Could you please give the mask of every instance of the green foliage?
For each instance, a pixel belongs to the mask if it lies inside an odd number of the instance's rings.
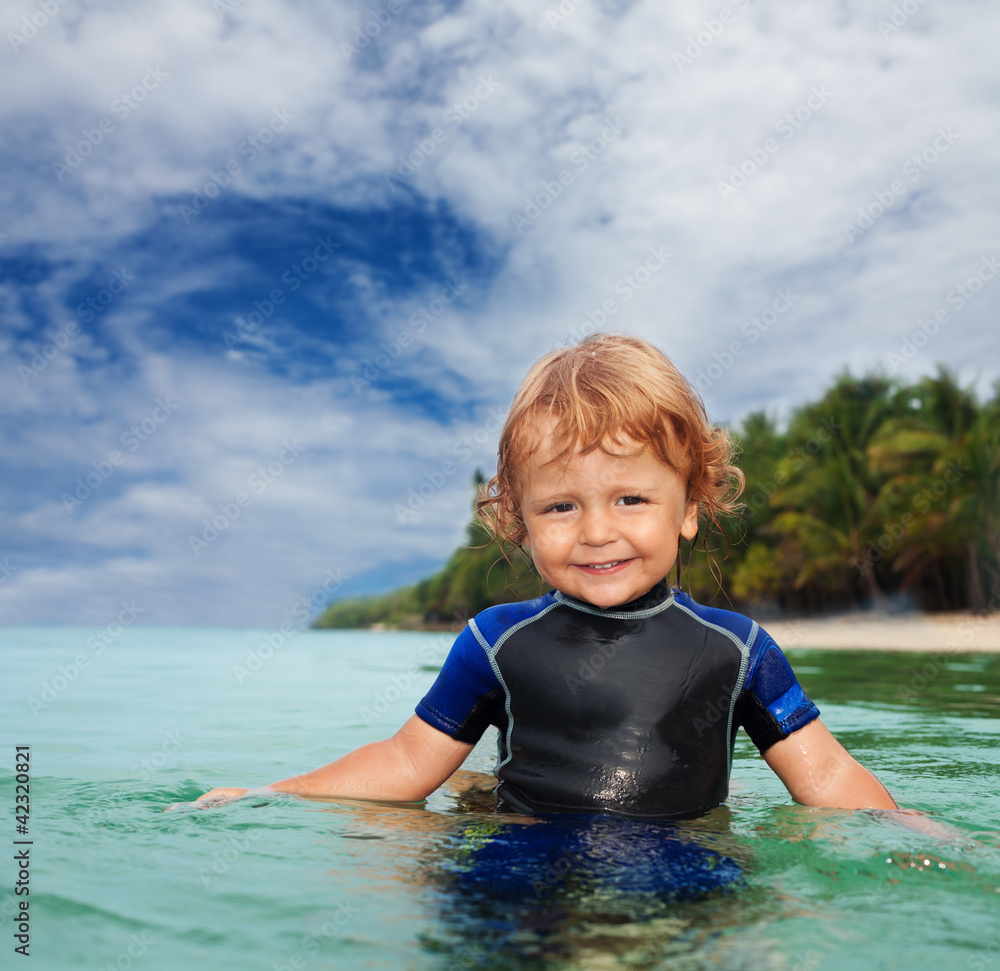
[[[985,404],[944,368],[908,387],[876,373],[858,379],[844,372],[819,400],[797,408],[783,432],[765,412],[752,413],[733,431],[746,481],[743,513],[681,548],[681,585],[702,602],[744,609],[766,605],[792,610],[841,608],[904,596],[925,609],[980,609],[1000,603],[1000,381]],[[379,623],[397,627],[453,626],[493,604],[535,597],[545,589],[524,553],[508,550],[509,561],[475,517],[467,529],[467,545],[457,549],[439,572],[417,584],[377,597],[341,601],[329,607],[315,627],[361,627]]]
[[[766,601],[788,608],[825,608],[884,602],[889,595],[902,595],[926,609],[979,609],[1000,599],[1000,390],[982,406],[971,389],[961,389],[953,375],[941,368],[937,376],[907,387],[877,374],[858,379],[844,373],[818,402],[802,406],[792,416],[778,449],[782,457],[773,462],[776,446],[774,431],[756,416],[740,430],[744,456],[759,450],[770,461],[743,464],[747,479],[747,543],[731,575],[733,595],[741,602]]]

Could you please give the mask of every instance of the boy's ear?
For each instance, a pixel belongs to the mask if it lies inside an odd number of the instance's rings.
[[[530,539],[524,517],[523,512],[519,515],[519,525],[524,534],[523,538],[520,542],[520,545],[525,549],[530,551]]]
[[[695,500],[689,500],[687,504],[681,526],[680,533],[684,538],[690,541],[694,540],[698,533],[698,502]]]

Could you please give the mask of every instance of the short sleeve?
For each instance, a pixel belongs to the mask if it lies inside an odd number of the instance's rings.
[[[505,695],[489,660],[471,628],[467,626],[455,641],[436,680],[415,710],[417,715],[428,724],[458,741],[475,744],[490,724],[499,724],[503,716]]]
[[[805,694],[782,651],[768,634],[760,628],[752,651],[746,686],[739,701],[739,717],[741,723],[761,754],[775,743],[787,737],[819,716],[819,709]]]

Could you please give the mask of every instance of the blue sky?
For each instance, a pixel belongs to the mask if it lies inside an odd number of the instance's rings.
[[[475,468],[491,471],[499,421],[529,363],[599,325],[652,339],[699,385],[713,419],[732,422],[761,407],[780,416],[820,393],[840,370],[882,370],[911,381],[945,363],[985,396],[1000,373],[996,328],[1000,144],[996,44],[1000,10],[982,2],[764,4],[652,3],[280,3],[269,0],[179,0],[170,4],[70,1],[58,6],[16,1],[4,6],[0,55],[5,82],[0,229],[0,464],[0,623],[107,623],[134,602],[144,623],[277,626],[331,596],[387,589],[433,571],[462,539]]]

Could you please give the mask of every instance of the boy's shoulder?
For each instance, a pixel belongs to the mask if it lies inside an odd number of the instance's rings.
[[[498,638],[513,627],[532,620],[559,604],[551,590],[550,592],[539,597],[524,601],[494,605],[482,611],[474,617],[471,623],[490,644],[495,643]]]
[[[737,638],[749,648],[758,640],[759,627],[756,622],[746,615],[733,611],[702,605],[683,591],[674,590],[674,603],[706,625],[723,631]]]
[[[506,633],[541,616],[561,604],[553,590],[541,596],[525,601],[494,605],[478,613],[469,624],[477,633],[477,639],[492,645]],[[770,639],[752,618],[737,612],[703,605],[681,590],[673,589],[672,605],[678,607],[701,624],[719,631],[740,642],[748,648],[759,648]]]

